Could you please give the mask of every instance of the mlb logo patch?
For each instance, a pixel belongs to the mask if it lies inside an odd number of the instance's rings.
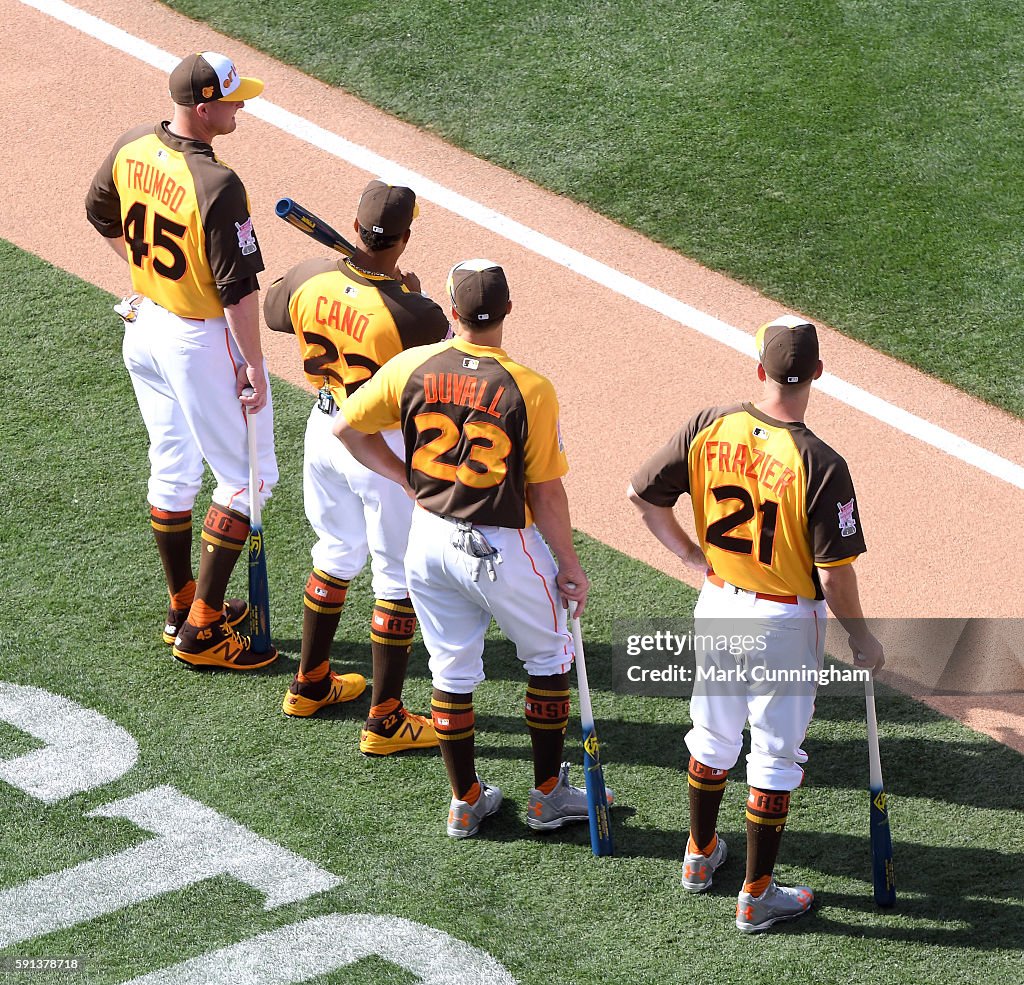
[[[358,293],[358,289],[352,285],[346,287],[344,292],[347,296],[352,297],[356,297]]]
[[[376,613],[373,618],[373,622],[375,626],[380,627],[384,627],[386,624],[384,617]]]
[[[258,248],[256,241],[251,216],[243,224],[235,223],[240,250],[243,256],[247,256],[257,252]]]
[[[466,369],[475,370],[479,368],[479,360],[475,358],[465,357],[462,362],[462,367]]]
[[[314,588],[314,593],[317,597],[326,599],[328,597],[328,593],[326,589],[322,587],[318,586]]]
[[[856,522],[854,515],[855,501],[852,497],[848,503],[837,503],[839,528],[841,536],[848,537],[855,535],[857,531]]]
[[[760,439],[767,439],[770,435],[768,431],[763,428],[759,427],[755,427],[752,432],[754,437]]]

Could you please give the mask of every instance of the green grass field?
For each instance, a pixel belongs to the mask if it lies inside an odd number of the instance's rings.
[[[1019,300],[1024,290],[1018,231],[1024,207],[1024,147],[1021,92],[1024,9],[1010,0],[912,0],[897,4],[867,0],[821,3],[810,0],[702,0],[698,2],[507,0],[478,4],[407,0],[382,5],[370,0],[269,0],[245,7],[219,0],[169,0],[175,8],[560,193],[565,194],[773,297],[1017,415],[1024,413],[1024,336],[1019,330]]]
[[[608,776],[621,804],[613,810],[617,858],[593,859],[585,825],[555,838],[533,835],[522,819],[531,778],[528,740],[522,720],[523,679],[509,645],[493,638],[486,657],[491,679],[477,692],[480,775],[505,789],[506,805],[479,839],[453,843],[443,832],[448,795],[440,758],[430,755],[369,761],[356,748],[367,697],[313,721],[287,721],[278,706],[298,660],[302,592],[312,540],[301,508],[301,439],[309,395],[276,380],[276,430],[282,480],[266,513],[275,635],[284,653],[277,666],[249,677],[192,673],[172,661],[158,638],[166,600],[145,508],[146,438],[120,358],[120,326],[104,293],[0,242],[2,376],[6,398],[0,471],[0,681],[48,689],[102,713],[138,739],[140,760],[121,780],[49,807],[0,781],[0,892],[148,838],[128,822],[82,817],[100,805],[164,783],[347,880],[337,889],[266,912],[260,894],[225,876],[1,951],[0,955],[86,955],[92,966],[74,981],[118,983],[304,918],[330,913],[392,914],[435,928],[493,955],[522,985],[845,982],[869,985],[1022,982],[1024,838],[1019,805],[1024,759],[899,695],[880,695],[884,763],[890,792],[900,899],[896,912],[879,913],[871,900],[867,831],[866,754],[861,700],[822,697],[807,745],[812,758],[782,847],[779,876],[812,884],[820,899],[813,916],[759,939],[744,939],[733,927],[735,892],[742,877],[743,777],[729,787],[721,824],[734,852],[708,897],[690,898],[678,886],[686,823],[686,701],[618,696],[610,692],[610,624],[628,615],[670,616],[690,609],[693,594],[670,579],[581,535],[579,547],[595,585],[587,621],[588,653]],[[361,577],[352,591],[335,648],[335,665],[369,672],[369,587]],[[318,983],[410,983],[416,978],[377,957],[314,980]],[[417,644],[406,695],[412,708],[424,709],[430,692],[422,647]],[[0,761],[39,744],[0,721]],[[579,724],[573,717],[566,754],[580,763]]]

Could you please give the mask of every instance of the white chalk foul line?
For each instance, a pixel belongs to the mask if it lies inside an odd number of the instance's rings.
[[[272,126],[391,183],[412,186],[420,196],[535,253],[750,358],[758,358],[752,336],[685,303],[401,165],[260,97],[246,104],[250,113]],[[1011,485],[1024,489],[1023,467],[828,372],[818,381],[817,388],[851,407]],[[19,0],[25,4],[159,70],[169,73],[180,58],[60,0]]]

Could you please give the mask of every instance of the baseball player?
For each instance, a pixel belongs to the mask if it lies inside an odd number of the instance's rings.
[[[417,206],[413,190],[374,180],[367,185],[359,201],[354,227],[361,247],[351,259],[319,259],[302,262],[269,288],[264,318],[272,329],[297,334],[307,378],[320,392],[309,418],[305,435],[304,494],[306,514],[318,537],[312,552],[314,566],[306,585],[300,667],[281,705],[286,715],[306,717],[330,704],[354,699],[366,688],[361,674],[338,675],[330,670],[330,649],[351,580],[361,571],[370,553],[375,602],[370,629],[373,670],[372,706],[359,743],[363,753],[380,755],[438,745],[431,719],[405,711],[401,698],[416,621],[406,584],[404,560],[413,506],[402,487],[359,464],[333,435],[332,428],[339,409],[391,358],[409,347],[437,342],[448,335],[448,322],[441,308],[419,292],[417,276],[399,271],[398,263],[408,243]],[[404,454],[400,430],[386,430],[384,440],[397,455]]]
[[[400,354],[345,403],[333,429],[359,461],[402,485],[416,501],[406,557],[407,584],[429,654],[433,683],[432,716],[453,793],[446,830],[454,838],[472,837],[502,803],[502,791],[480,780],[475,769],[473,691],[483,680],[484,635],[492,616],[516,648],[529,676],[524,709],[532,741],[535,786],[530,792],[526,823],[543,832],[587,817],[586,792],[568,783],[568,765],[560,763],[569,711],[569,670],[574,655],[566,621],[566,599],[585,605],[589,584],[572,544],[568,504],[561,480],[568,467],[558,431],[558,405],[551,382],[510,359],[501,346],[505,316],[512,310],[504,270],[488,260],[470,260],[454,266],[447,281],[456,338]],[[405,461],[394,454],[381,431],[400,423],[405,445]]]
[[[238,109],[264,89],[261,80],[241,77],[230,58],[212,51],[186,56],[170,74],[169,86],[174,108],[172,120],[137,127],[120,136],[96,174],[86,197],[87,218],[118,254],[128,261],[134,294],[116,307],[125,324],[123,355],[149,436],[150,475],[148,489],[152,527],[167,580],[170,604],[163,636],[177,659],[189,665],[247,671],[276,660],[276,650],[256,654],[234,628],[247,613],[245,602],[224,600],[228,579],[248,536],[251,496],[268,497],[277,477],[269,387],[259,334],[258,275],[264,268],[244,186],[234,171],[215,157],[211,141],[234,131]],[[198,582],[192,577],[192,508],[201,484],[204,458],[215,475],[216,485],[203,527]],[[250,490],[246,426],[258,428],[260,490]]]
[[[657,539],[687,564],[707,573],[694,613],[698,678],[718,682],[695,687],[691,703],[692,728],[685,739],[689,750],[690,835],[683,865],[682,885],[691,892],[705,891],[728,854],[725,842],[717,833],[717,818],[728,774],[741,752],[743,726],[749,720],[752,749],[747,757],[746,876],[738,897],[736,925],[743,932],[755,932],[806,913],[814,898],[808,886],[780,887],[772,876],[792,792],[802,781],[799,750],[813,712],[816,675],[822,666],[827,605],[848,631],[857,667],[880,668],[885,660],[880,643],[865,626],[852,564],[866,548],[847,462],[803,424],[813,382],[822,372],[815,326],[787,314],[763,326],[757,335],[762,396],[757,402],[700,411],[634,475],[628,495]],[[679,526],[672,508],[684,492],[691,496],[699,546]],[[731,634],[742,619],[740,634],[757,642],[736,655],[701,639]],[[766,682],[774,678],[808,682],[779,687]]]

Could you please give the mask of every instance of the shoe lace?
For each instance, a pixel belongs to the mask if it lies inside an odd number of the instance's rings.
[[[225,624],[225,630],[227,635],[239,646],[247,650],[251,649],[251,636],[244,635],[235,628]]]

